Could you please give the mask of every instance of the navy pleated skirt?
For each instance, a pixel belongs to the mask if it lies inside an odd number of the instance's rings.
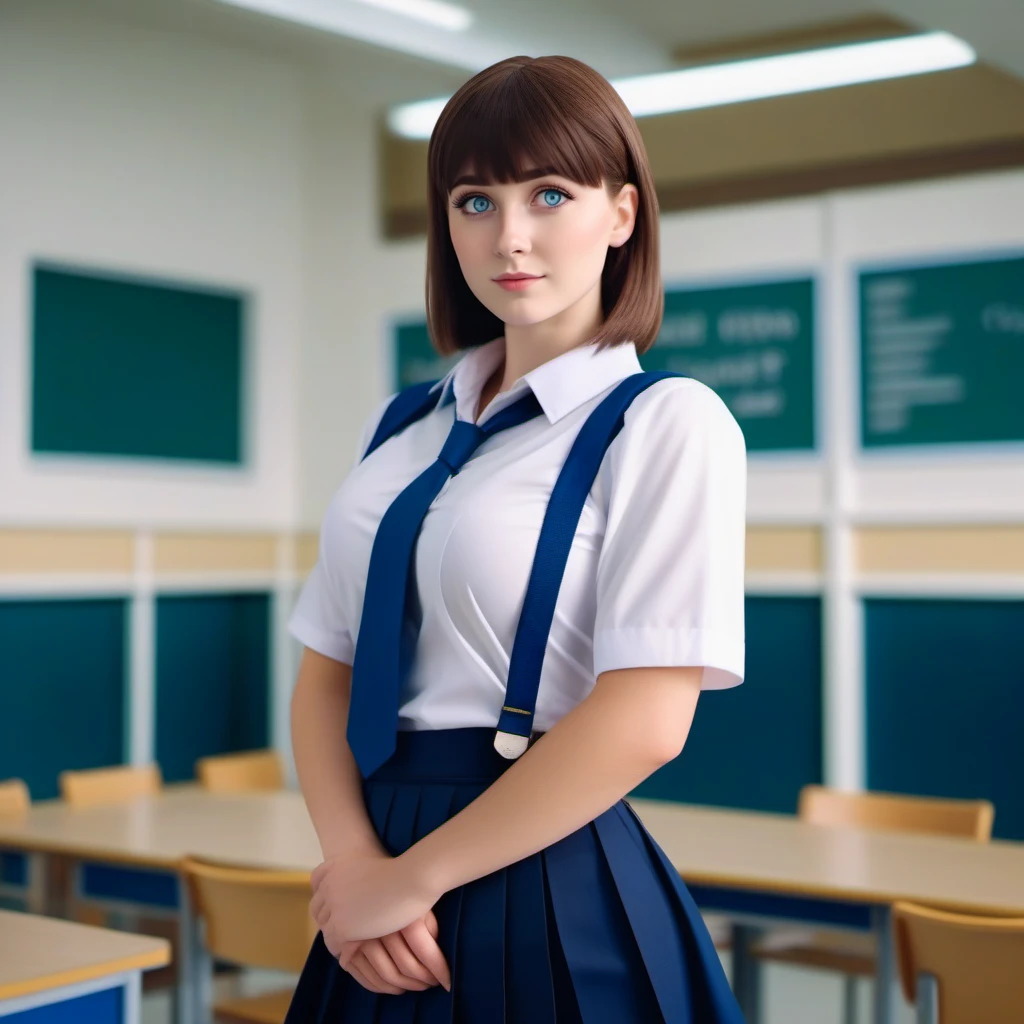
[[[445,894],[434,907],[439,929],[438,941],[452,972],[452,992],[438,985],[422,991],[384,994],[370,992],[339,966],[318,934],[300,977],[285,1024],[742,1024],[742,1017],[704,922],[677,872],[626,801],[620,801],[596,819],[542,851]],[[464,808],[513,763],[494,751],[492,727],[398,732],[396,753],[362,784],[368,813],[385,848],[395,857]]]

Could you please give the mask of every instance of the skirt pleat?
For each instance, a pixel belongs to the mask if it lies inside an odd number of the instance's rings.
[[[662,1017],[668,1021],[690,1022],[687,974],[678,968],[686,960],[676,918],[652,866],[646,858],[638,857],[637,845],[628,833],[620,817],[613,808],[593,821],[594,827],[614,884],[617,897],[624,909],[635,944],[642,954],[646,974],[652,985]]]
[[[608,1021],[624,1024],[644,1024],[657,1018],[657,1008],[652,1003],[639,950],[630,929],[616,885],[601,855],[594,826],[590,823],[542,852],[557,926],[557,939],[564,955],[583,1024]]]
[[[551,972],[551,955],[548,937],[546,890],[541,854],[537,853],[510,865],[506,871],[506,944],[513,953],[506,961],[506,994],[508,1019],[513,1022],[528,1021],[538,1024],[562,1024],[562,1018],[556,1016],[555,998]]]
[[[663,850],[650,834],[633,808],[623,800],[613,808],[627,825],[632,827],[651,858],[662,880],[663,888],[675,910],[684,944],[686,961],[690,963],[719,964],[716,947],[697,906],[679,874]],[[694,1021],[712,1020],[744,1023],[742,1015],[724,970],[694,971],[690,976],[692,993]]]
[[[513,864],[445,893],[435,905],[439,944],[454,980],[450,994],[440,986],[394,995],[369,992],[336,963],[318,934],[300,977],[285,1024],[742,1024],[742,1018],[706,927],[681,878],[626,801],[620,800],[612,808],[556,843]],[[511,764],[493,750],[493,729],[463,729],[400,733],[395,755],[363,783],[368,817],[387,852],[396,857],[471,803]]]

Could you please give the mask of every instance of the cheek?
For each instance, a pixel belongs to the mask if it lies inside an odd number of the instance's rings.
[[[567,218],[549,234],[549,244],[560,254],[572,259],[575,264],[581,267],[589,262],[587,257],[592,256],[603,263],[607,248],[607,226],[603,219],[595,217],[571,219]]]
[[[472,284],[481,273],[484,265],[481,255],[481,245],[479,233],[460,231],[456,225],[450,229],[450,236],[455,254],[467,283]]]

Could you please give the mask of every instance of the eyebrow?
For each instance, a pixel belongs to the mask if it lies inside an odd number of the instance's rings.
[[[469,185],[484,186],[491,183],[486,180],[474,174],[460,176],[452,185],[450,191],[462,185]],[[560,173],[554,168],[549,166],[540,168],[531,168],[524,172],[523,180],[531,180],[537,178]]]

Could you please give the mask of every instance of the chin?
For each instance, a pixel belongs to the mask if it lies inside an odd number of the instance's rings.
[[[557,315],[562,310],[539,310],[535,307],[531,309],[526,303],[510,304],[509,308],[491,311],[507,325],[522,326],[528,326],[541,323],[548,320]]]

